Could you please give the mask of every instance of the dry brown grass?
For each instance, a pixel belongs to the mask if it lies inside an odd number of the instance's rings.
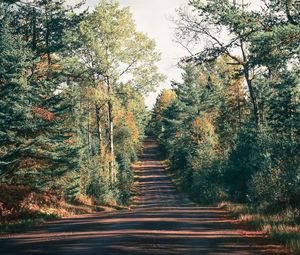
[[[109,205],[103,206],[98,203],[96,203],[92,197],[81,195],[76,197],[73,201],[67,202],[63,198],[59,193],[51,191],[42,191],[34,190],[28,187],[4,184],[0,184],[0,232],[15,232],[27,227],[42,223],[48,220],[67,217],[80,214],[90,214],[101,211],[110,211],[115,209],[119,209],[119,207],[115,205]]]
[[[243,223],[250,228],[257,230],[261,230],[265,234],[273,238],[278,241],[282,244],[286,246],[290,251],[296,254],[300,254],[300,238],[299,211],[294,209],[287,209],[287,210],[275,213],[276,212],[262,212],[256,209],[254,209],[245,205],[231,203],[229,202],[222,202],[219,206],[229,211],[233,216],[237,218]]]

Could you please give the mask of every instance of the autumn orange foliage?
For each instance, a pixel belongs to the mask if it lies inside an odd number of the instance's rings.
[[[215,132],[215,128],[209,116],[204,116],[203,118],[197,117],[195,119],[193,123],[192,128],[193,139],[198,140],[202,140],[200,139],[204,137],[204,133],[211,134],[212,134]]]
[[[36,115],[47,121],[51,122],[52,121],[55,119],[55,115],[51,112],[47,110],[40,107],[35,107],[33,111],[35,115]]]
[[[134,142],[140,141],[139,140],[140,136],[139,131],[137,126],[132,112],[127,112],[126,121],[128,126],[131,133],[131,137]]]

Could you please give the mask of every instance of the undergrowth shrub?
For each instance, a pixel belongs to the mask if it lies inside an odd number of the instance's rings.
[[[1,224],[17,220],[21,218],[30,218],[40,211],[41,208],[48,207],[54,207],[58,208],[63,203],[63,199],[61,194],[57,192],[48,190],[42,191],[28,187],[24,186],[17,186],[4,184],[0,184],[0,212]]]
[[[263,171],[255,173],[253,176],[249,186],[250,188],[250,192],[253,203],[257,204],[260,203],[267,203],[268,206],[274,205],[281,206],[287,206],[287,202],[286,199],[288,195],[287,185],[285,183],[284,174],[281,169],[276,168],[274,169],[267,169]]]

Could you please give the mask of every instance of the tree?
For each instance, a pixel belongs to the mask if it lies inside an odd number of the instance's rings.
[[[37,1],[33,3],[22,3],[17,7],[3,4],[5,10],[2,21],[4,31],[3,48],[1,59],[3,63],[3,82],[7,88],[2,92],[8,94],[3,97],[2,103],[7,106],[15,102],[14,110],[3,115],[5,123],[5,132],[11,131],[12,140],[4,148],[4,158],[13,157],[14,164],[9,165],[11,175],[5,175],[5,180],[14,183],[19,183],[41,188],[50,188],[60,187],[62,192],[64,191],[63,177],[77,167],[77,148],[73,142],[74,134],[72,113],[73,101],[71,100],[72,94],[70,90],[64,86],[66,78],[62,73],[59,55],[62,45],[53,46],[54,42],[61,43],[65,27],[57,33],[55,39],[49,39],[56,33],[52,32],[58,27],[46,26],[55,20],[57,26],[63,24],[67,16],[65,9],[59,8],[60,15],[56,16],[55,7],[57,10],[59,2],[55,2],[50,12],[50,2]],[[39,23],[31,22],[32,16],[39,19]],[[20,58],[15,58],[18,53]],[[43,22],[48,23],[42,26]],[[19,38],[17,42],[14,38]],[[10,137],[9,133],[5,136]]]
[[[158,138],[167,155],[171,163],[171,169],[178,175],[182,187],[189,193],[192,198],[201,202],[216,201],[220,199],[223,189],[221,174],[221,159],[227,156],[220,148],[221,145],[228,148],[228,142],[234,136],[221,137],[225,132],[220,127],[225,120],[227,116],[222,115],[221,100],[225,101],[226,105],[230,100],[230,91],[226,91],[230,85],[236,83],[235,71],[228,72],[224,58],[212,63],[199,66],[190,63],[184,66],[182,75],[183,83],[173,83],[173,90],[169,91],[163,91],[157,100],[156,104],[153,111],[154,118],[151,119],[156,121],[156,132],[158,132]],[[233,129],[236,123],[230,123]],[[222,138],[222,144],[219,143]]]
[[[193,91],[192,95],[198,95],[193,99],[181,89],[176,88],[177,98],[183,102],[188,102],[189,111],[185,108],[183,112],[193,112],[192,117],[197,111],[207,113],[212,122],[218,137],[220,155],[219,162],[224,179],[223,183],[228,189],[231,198],[246,201],[250,193],[254,200],[275,205],[279,200],[270,202],[266,201],[268,186],[261,190],[260,183],[270,183],[270,191],[277,193],[268,195],[279,198],[286,204],[293,204],[298,191],[299,182],[289,180],[298,180],[299,172],[296,167],[298,160],[293,156],[299,145],[299,141],[295,138],[300,130],[294,126],[298,119],[298,106],[299,96],[296,88],[300,74],[297,70],[299,61],[299,3],[295,1],[267,0],[261,1],[261,9],[250,9],[248,4],[243,1],[225,1],[213,0],[209,1],[193,0],[189,2],[189,9],[180,9],[177,23],[177,41],[187,49],[191,55],[180,62],[199,66],[205,70],[210,81],[205,84],[215,84],[214,89]],[[194,54],[190,50],[191,46],[196,46],[204,41],[199,51]],[[186,78],[183,83],[187,86],[187,91],[191,91],[191,85],[196,79],[192,78],[190,84]],[[247,106],[250,102],[253,118],[248,114]],[[276,191],[276,183],[282,183]],[[189,143],[190,139],[186,138],[185,143]],[[192,157],[197,157],[201,158],[200,154]],[[204,134],[199,137],[210,136]],[[243,84],[247,86],[246,92]],[[189,77],[193,77],[190,71]],[[187,117],[186,122],[190,123]],[[249,95],[250,100],[245,95]]]
[[[15,29],[10,25],[11,21],[6,12],[8,7],[6,4],[0,3],[0,10],[0,68],[0,124],[1,128],[0,133],[0,140],[1,146],[0,155],[1,177],[8,175],[12,176],[14,174],[21,164],[21,156],[24,152],[24,140],[26,140],[26,132],[33,127],[27,119],[27,117],[32,115],[27,94],[29,87],[26,80],[26,71],[28,67],[28,61],[29,53],[26,49],[25,45],[21,40],[21,36],[16,36],[20,39],[15,41]]]
[[[159,133],[158,134],[163,132],[164,129],[163,124],[162,116],[161,114],[167,109],[169,105],[176,97],[176,93],[172,90],[168,89],[164,89],[160,94],[157,99],[156,103],[152,112],[152,121],[154,125],[151,129],[155,129],[151,131],[155,134]]]
[[[108,148],[110,156],[109,165],[109,169],[111,181],[115,183],[114,156],[114,121],[113,110],[115,94],[115,90],[120,83],[121,79],[126,79],[135,90],[146,93],[155,87],[164,77],[158,73],[155,63],[159,60],[159,54],[155,52],[155,43],[144,34],[136,32],[134,23],[128,8],[120,8],[118,2],[114,1],[101,1],[96,9],[81,23],[80,30],[84,44],[80,51],[81,55],[78,55],[82,60],[86,70],[90,72],[91,85],[104,92],[108,116],[108,128]],[[102,144],[101,132],[101,127],[99,123],[102,105],[96,104],[96,113],[97,119],[99,144]]]
[[[0,125],[0,154],[1,180],[13,185],[20,184],[38,191],[42,189],[54,190],[69,199],[88,195],[99,202],[109,204],[128,203],[130,196],[130,189],[134,179],[131,165],[141,150],[147,116],[143,96],[153,89],[163,78],[156,66],[159,56],[155,49],[155,43],[144,34],[137,32],[128,8],[121,9],[116,1],[102,1],[94,12],[90,13],[86,11],[77,14],[76,9],[81,4],[71,7],[67,6],[63,0],[38,0],[34,1],[1,1],[0,26],[1,31],[0,40],[0,95]],[[117,171],[119,179],[115,180]]]
[[[195,61],[199,63],[208,62],[217,58],[222,55],[227,56],[231,61],[227,63],[243,67],[240,70],[243,75],[247,85],[252,105],[253,116],[257,125],[260,121],[260,116],[256,94],[253,85],[253,80],[256,70],[251,64],[252,60],[249,50],[249,43],[250,39],[254,34],[262,29],[259,13],[246,11],[246,6],[237,4],[236,1],[232,2],[228,0],[224,1],[215,0],[205,3],[200,0],[190,1],[190,6],[197,11],[197,15],[191,15],[183,10],[179,10],[180,19],[176,22],[178,31],[177,34],[178,40],[185,44],[187,43],[187,47],[193,42],[197,42],[205,37],[208,41],[203,50],[187,58],[183,61]],[[218,33],[223,33],[222,38],[228,39],[219,39]]]

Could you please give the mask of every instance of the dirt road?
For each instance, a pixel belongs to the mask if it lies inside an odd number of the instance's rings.
[[[135,198],[136,204],[132,210],[128,210],[113,212],[103,212],[91,215],[85,215],[51,222],[27,232],[4,237],[0,237],[0,255],[13,254],[17,255],[28,254],[58,254],[71,255],[84,254],[95,255],[126,254],[130,255],[143,254],[181,254],[185,255],[194,254],[282,254],[276,245],[272,245],[259,233],[240,230],[237,223],[228,218],[226,212],[216,207],[198,207],[185,203],[176,192],[170,180],[166,174],[162,161],[158,160],[158,149],[154,141],[148,139],[145,143],[144,153],[140,163],[135,166],[136,176],[139,186],[140,194]]]

